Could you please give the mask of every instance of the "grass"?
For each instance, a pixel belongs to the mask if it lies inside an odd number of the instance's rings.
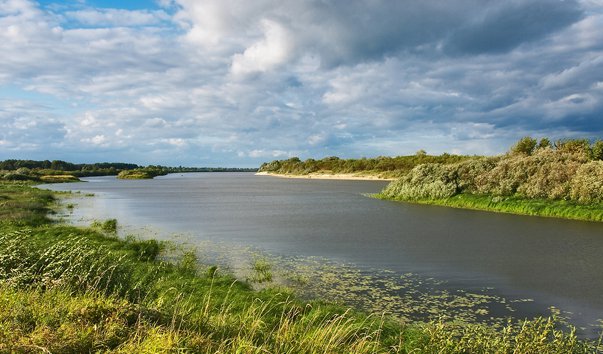
[[[463,193],[448,198],[438,199],[428,199],[408,200],[399,198],[394,200],[422,204],[445,206],[450,207],[468,209],[490,211],[526,215],[563,218],[570,219],[588,221],[603,221],[603,204],[579,204],[575,202],[562,200],[538,199],[533,199],[523,198],[519,196],[505,197],[496,197],[485,195],[478,195]],[[393,200],[380,194],[379,194],[374,196],[381,199]]]
[[[556,318],[542,318],[530,321],[512,321],[501,329],[480,325],[436,321],[425,323],[401,324],[383,316],[369,315],[323,302],[302,302],[287,290],[270,288],[255,292],[248,284],[199,264],[194,251],[185,252],[174,262],[168,262],[162,253],[165,248],[160,242],[129,237],[120,240],[112,232],[96,228],[79,228],[51,223],[45,218],[53,195],[19,184],[0,184],[0,352],[58,352],[62,353],[105,352],[293,353],[589,353],[603,350],[601,344],[577,339],[575,332],[560,330]],[[252,266],[257,273],[271,274],[272,264],[258,258]]]
[[[250,282],[257,283],[271,282],[273,278],[272,269],[272,264],[265,258],[257,258],[253,260],[252,269],[252,274],[249,280]]]
[[[116,234],[117,230],[117,220],[115,219],[106,219],[108,220],[101,221],[97,220],[92,222],[91,227],[95,228],[108,233]]]
[[[60,175],[56,174],[58,175],[44,175],[40,177],[40,181],[44,182],[45,183],[58,183],[77,182],[81,180],[77,177],[72,175],[65,174],[67,175]]]

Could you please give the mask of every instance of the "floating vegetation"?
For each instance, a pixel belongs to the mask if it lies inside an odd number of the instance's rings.
[[[240,278],[249,280],[259,289],[266,287],[265,282],[269,282],[273,286],[283,286],[292,290],[299,297],[308,300],[317,298],[373,313],[386,313],[397,318],[403,322],[442,320],[503,326],[509,317],[515,317],[518,312],[525,312],[525,303],[532,303],[533,299],[519,298],[509,299],[499,295],[494,288],[489,287],[468,291],[447,281],[412,273],[401,274],[389,270],[365,269],[352,264],[343,264],[316,257],[281,257],[268,254],[249,247],[240,247],[230,244],[206,241],[196,243],[200,262],[207,264],[216,264]],[[535,315],[549,315],[544,311]]]

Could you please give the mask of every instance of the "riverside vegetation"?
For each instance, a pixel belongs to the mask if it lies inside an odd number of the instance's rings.
[[[440,205],[532,215],[559,217],[603,222],[603,141],[597,141],[591,145],[589,141],[584,139],[559,141],[553,145],[545,138],[539,142],[527,136],[516,143],[506,155],[491,157],[478,157],[452,164],[422,164],[415,167],[403,177],[391,183],[378,195],[382,198]]]
[[[334,158],[301,161],[296,158],[264,164],[260,170],[268,172],[302,174],[306,171],[365,171],[365,173],[400,177],[388,185],[377,197],[384,199],[520,214],[556,217],[593,221],[603,221],[603,141],[598,140],[593,143],[585,139],[560,140],[552,144],[546,137],[539,141],[526,136],[516,143],[507,154],[496,156],[460,156],[444,154],[440,156],[430,156],[421,151],[414,156],[353,160],[342,160]]]
[[[383,316],[367,315],[323,302],[302,302],[286,289],[269,287],[255,292],[250,285],[212,267],[199,265],[194,252],[166,255],[165,243],[128,237],[120,240],[115,233],[117,225],[114,220],[99,222],[87,229],[52,223],[47,216],[56,196],[52,192],[35,189],[25,182],[0,182],[0,352],[50,352],[73,353],[98,351],[123,352],[279,353],[531,353],[593,353],[603,350],[600,342],[577,339],[573,328],[559,329],[556,318],[539,318],[528,321],[511,321],[500,329],[478,324],[438,321],[402,324]],[[269,273],[270,268],[261,258],[253,264],[264,280]]]

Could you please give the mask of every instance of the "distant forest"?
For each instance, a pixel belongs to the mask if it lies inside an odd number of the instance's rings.
[[[26,160],[8,159],[10,160],[0,161],[0,170],[10,171],[14,171],[20,168],[37,169],[43,170],[45,169],[59,171],[80,172],[91,171],[118,171],[139,168],[139,165],[128,163],[108,163],[108,162],[88,164],[76,164],[59,160],[48,161],[50,160],[37,161],[33,160]]]
[[[42,160],[44,161],[8,159],[0,162],[0,178],[7,180],[31,180],[35,181],[44,180],[48,176],[65,176],[82,177],[94,176],[117,175],[123,171],[144,170],[161,171],[157,175],[172,173],[197,172],[254,172],[258,170],[254,168],[200,167],[172,167],[156,165],[150,165],[145,167],[130,163],[111,163],[107,162],[86,164],[77,164],[59,160]]]

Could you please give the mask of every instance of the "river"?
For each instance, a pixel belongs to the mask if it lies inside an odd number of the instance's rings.
[[[571,314],[572,322],[584,328],[580,331],[587,336],[596,336],[599,332],[594,326],[603,315],[603,223],[595,223],[474,211],[385,201],[369,198],[365,194],[379,192],[388,183],[381,181],[354,181],[287,179],[243,173],[189,173],[168,175],[149,180],[118,180],[113,177],[86,178],[87,183],[71,183],[42,186],[54,190],[94,193],[95,197],[80,198],[70,218],[74,220],[117,218],[121,224],[131,228],[151,226],[162,235],[178,233],[186,234],[191,243],[210,241],[226,245],[252,247],[277,257],[304,259],[318,258],[357,269],[364,273],[384,271],[394,279],[403,279],[405,274],[414,274],[421,279],[434,279],[445,282],[447,290],[487,292],[506,299],[514,299],[518,303],[514,316],[522,318],[548,313],[547,306],[553,306]],[[389,303],[386,309],[395,311],[395,304]]]

